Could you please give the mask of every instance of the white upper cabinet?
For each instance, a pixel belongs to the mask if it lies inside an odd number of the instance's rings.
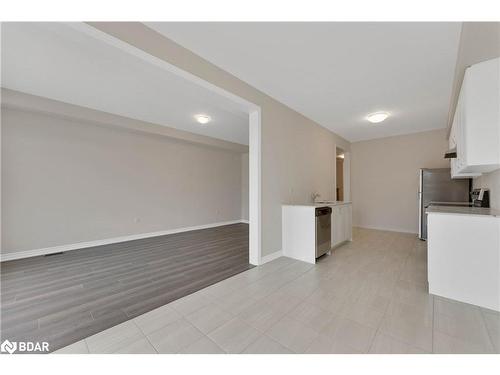
[[[478,176],[482,173],[489,172],[500,168],[500,57],[473,65],[466,70],[457,105],[450,134],[449,143],[450,148],[456,148],[457,158],[451,160],[451,172],[453,178]]]
[[[464,172],[463,167],[465,159],[465,152],[463,131],[464,127],[462,125],[463,119],[462,94],[463,90],[462,90],[459,97],[457,104],[449,139],[449,149],[457,149],[457,158],[451,159],[450,163],[451,173],[451,178],[470,178],[479,176],[482,174],[479,172]],[[459,155],[459,149],[462,153]]]

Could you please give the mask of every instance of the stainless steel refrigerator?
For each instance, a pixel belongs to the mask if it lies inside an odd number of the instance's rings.
[[[450,168],[441,168],[439,169],[420,169],[419,198],[419,238],[424,240],[427,239],[427,215],[424,213],[426,208],[431,202],[435,204],[451,204],[456,203],[457,205],[469,203],[469,195],[471,184],[470,179],[451,179]]]

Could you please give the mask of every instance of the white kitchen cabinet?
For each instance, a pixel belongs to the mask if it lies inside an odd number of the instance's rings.
[[[349,204],[344,206],[345,208],[345,212],[344,216],[346,225],[345,230],[345,240],[348,241],[352,241],[352,206],[353,205]]]
[[[352,241],[352,211],[350,202],[333,202],[321,204],[287,205],[282,205],[282,252],[284,256],[314,264],[316,261],[316,221],[315,212],[316,208],[326,206],[331,207],[332,211],[331,218],[331,248],[336,247],[347,241]]]
[[[316,253],[315,249],[316,237],[316,228],[315,205],[282,205],[282,251],[284,256],[305,262],[315,264],[316,260]]]
[[[340,206],[334,206],[336,207],[332,207],[331,224],[331,239],[332,247],[338,244],[341,236],[342,227],[341,229],[342,223],[340,210]]]
[[[457,150],[457,158],[450,159],[451,178],[455,179],[458,178],[469,178],[476,177],[481,175],[481,173],[469,173],[459,172],[460,168],[463,167],[464,155],[463,135],[462,130],[463,132],[462,119],[462,114],[463,110],[462,103],[462,93],[461,93],[458,101],[454,118],[449,138],[449,149],[461,150],[461,154],[459,156]]]
[[[449,141],[449,149],[456,149],[457,157],[451,160],[451,172],[452,178],[474,177],[500,168],[500,57],[473,65],[466,70],[454,116]]]
[[[500,312],[500,217],[491,215],[477,215],[453,213],[428,212],[428,230],[427,253],[429,293],[435,295],[495,310]],[[462,208],[466,210],[470,208]]]
[[[331,237],[332,247],[338,246],[340,244],[346,241],[350,241],[352,238],[352,209],[350,203],[345,203],[347,204],[337,205],[332,207],[332,221],[331,225],[332,230]]]

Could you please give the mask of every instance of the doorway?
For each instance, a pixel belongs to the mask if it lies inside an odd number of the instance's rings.
[[[344,163],[345,159],[345,153],[343,149],[337,147],[336,150],[336,200],[341,201],[345,200],[344,177],[344,171],[345,167]]]

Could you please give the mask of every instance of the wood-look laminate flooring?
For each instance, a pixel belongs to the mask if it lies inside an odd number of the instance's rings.
[[[234,224],[224,226],[77,250],[49,256],[42,256],[1,263],[1,339],[15,341],[48,341],[52,351],[104,330],[251,268],[248,255],[248,224]]]

